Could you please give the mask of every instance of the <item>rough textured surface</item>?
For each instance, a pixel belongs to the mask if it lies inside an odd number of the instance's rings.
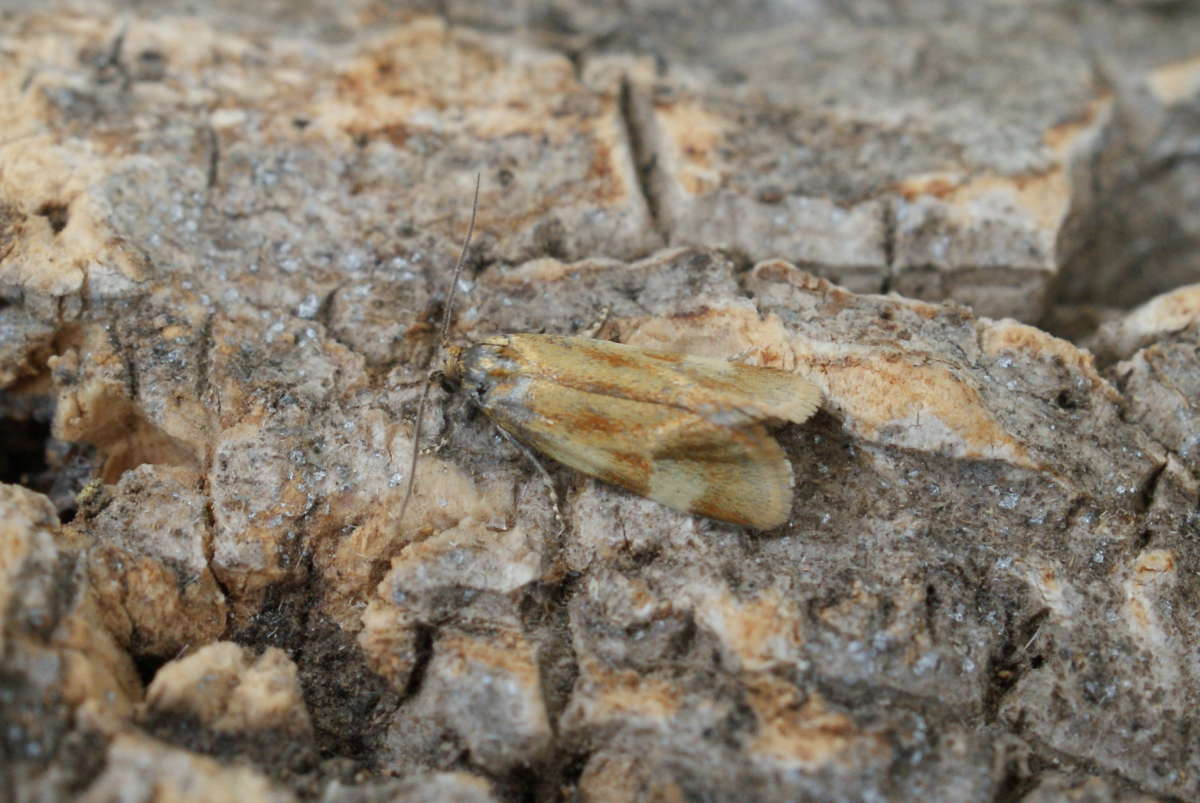
[[[204,800],[219,803],[249,800],[261,800],[270,803],[287,803],[296,799],[293,795],[273,785],[261,774],[247,767],[223,766],[220,762],[134,736],[122,735],[111,742],[105,759],[106,767],[79,799],[91,803],[104,803],[131,800],[172,801],[183,800]]]
[[[1186,3],[589,3],[349,3],[10,4],[0,18],[0,782],[17,800],[546,801],[562,799],[1179,800],[1200,797],[1200,630],[1200,219],[1195,144],[1200,134],[1200,11]],[[476,173],[482,178],[478,226],[455,302],[452,341],[508,332],[578,333],[800,372],[822,388],[824,408],[809,423],[776,430],[794,468],[797,489],[788,525],[763,535],[684,515],[548,464],[548,481],[465,400],[432,388],[412,503],[401,521],[417,398],[429,368]]]
[[[238,732],[275,729],[304,733],[312,729],[301,693],[296,667],[282,650],[270,647],[255,659],[247,654],[247,650],[229,642],[214,642],[200,648],[186,657],[169,663],[158,672],[146,691],[146,707],[156,715],[193,716],[210,729]]]
[[[208,566],[210,534],[206,525],[206,498],[198,491],[202,479],[195,473],[167,466],[144,464],[126,472],[114,487],[98,493],[103,509],[78,525],[90,540],[86,555],[89,582],[99,596],[108,629],[136,655],[169,659],[188,649],[217,639],[226,629],[226,599]]]

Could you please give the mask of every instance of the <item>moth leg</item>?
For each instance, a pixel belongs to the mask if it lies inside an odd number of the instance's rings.
[[[518,449],[534,466],[541,475],[544,483],[550,494],[555,518],[558,528],[556,535],[560,535],[565,532],[565,520],[562,514],[560,498],[551,476],[548,471],[533,451],[510,434],[503,427],[494,427],[507,441]]]
[[[596,338],[600,332],[607,323],[611,314],[612,306],[607,304],[601,311],[599,316],[591,325],[577,335],[588,338]]]

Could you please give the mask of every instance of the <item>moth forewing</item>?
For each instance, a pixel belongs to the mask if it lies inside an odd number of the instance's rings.
[[[446,375],[460,373],[462,368],[475,368],[477,381],[491,372],[517,373],[592,392],[686,409],[730,425],[770,419],[801,423],[811,417],[821,403],[820,389],[800,376],[782,370],[743,365],[722,360],[634,347],[590,338],[540,334],[501,335],[480,341],[460,357],[453,354],[447,364]]]
[[[761,424],[768,419],[803,421],[815,411],[821,397],[814,385],[790,373],[588,339],[546,335],[509,335],[490,338],[468,348],[451,350],[444,373],[452,383],[462,383],[488,416],[514,437],[566,465],[677,509],[760,529],[777,527],[786,521],[792,504],[792,471],[782,449]]]
[[[792,468],[782,449],[760,423],[732,428],[687,414],[678,418],[671,427],[661,432],[653,446],[654,456],[649,497],[675,508],[758,529],[772,529],[785,523],[790,514],[793,488]]]

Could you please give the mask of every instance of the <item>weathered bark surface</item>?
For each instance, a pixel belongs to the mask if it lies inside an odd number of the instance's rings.
[[[1200,9],[1185,3],[665,3],[338,3],[30,4],[0,12],[0,779],[18,800],[498,800],[733,799],[1132,800],[1200,797],[1200,44]],[[795,370],[821,386],[825,404],[813,421],[777,431],[797,476],[792,519],[763,535],[682,514],[550,464],[562,520],[540,473],[465,400],[433,389],[413,502],[401,523],[417,396],[437,350],[436,333],[476,174],[482,177],[478,227],[452,320],[454,342],[510,331],[581,332],[600,319],[602,338]]]

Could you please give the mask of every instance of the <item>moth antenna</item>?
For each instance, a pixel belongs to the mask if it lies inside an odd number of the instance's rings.
[[[454,269],[440,331],[439,343],[442,348],[446,345],[454,297],[457,286],[468,250],[475,226],[478,206],[480,185],[480,176],[477,172],[473,198],[472,211],[467,233]]]
[[[437,351],[434,356],[435,367],[442,349],[446,346],[454,296],[475,227],[478,207],[480,186],[480,173],[476,177],[471,215],[468,229],[455,265],[444,311],[442,323],[439,333]],[[424,383],[418,404],[414,426],[412,452],[405,492],[397,521],[397,528],[402,524],[414,491],[416,470],[420,444],[423,417],[431,384],[437,369],[431,370]]]

